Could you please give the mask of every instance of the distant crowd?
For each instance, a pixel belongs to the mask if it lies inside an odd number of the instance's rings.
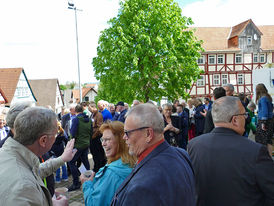
[[[2,110],[0,116],[0,180],[1,184],[0,191],[1,205],[68,205],[68,198],[63,195],[57,195],[54,190],[61,181],[68,181],[68,176],[72,176],[72,184],[67,186],[69,192],[82,188],[85,201],[85,205],[162,205],[213,206],[274,205],[274,164],[272,158],[272,142],[274,130],[273,101],[264,84],[258,84],[256,88],[256,99],[252,100],[251,96],[247,96],[243,93],[235,95],[233,84],[228,84],[221,87],[215,88],[213,92],[213,101],[208,97],[203,99],[193,98],[186,102],[177,100],[173,102],[158,106],[151,101],[144,103],[135,99],[130,106],[123,101],[113,104],[103,100],[96,102],[83,102],[79,104],[70,104],[68,108],[63,107],[61,112],[57,114],[50,108],[33,106],[30,102],[18,102]],[[89,154],[93,155],[93,168],[90,164]],[[250,135],[255,135],[255,142],[249,139]],[[85,167],[85,171],[81,171],[81,167]]]

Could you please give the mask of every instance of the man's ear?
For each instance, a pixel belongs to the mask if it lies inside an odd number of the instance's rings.
[[[147,131],[147,143],[149,143],[152,139],[154,135],[154,130],[152,128],[148,128]]]
[[[46,147],[47,137],[47,135],[42,135],[44,136],[41,136],[38,140],[39,145],[42,147]]]
[[[231,122],[231,123],[233,126],[237,126],[238,124],[238,120],[237,116],[233,116]]]

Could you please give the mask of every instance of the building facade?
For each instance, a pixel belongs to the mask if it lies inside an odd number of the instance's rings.
[[[196,83],[195,81],[189,91],[190,97],[212,97],[212,95],[214,88],[222,86],[228,83],[233,84],[235,89],[235,93],[239,93],[243,92],[246,94],[253,94],[253,71],[264,67],[274,65],[274,25],[266,26],[256,26],[251,19],[232,27],[199,27],[195,28],[195,35],[199,40],[203,40],[203,44],[204,52],[201,53],[201,57],[198,60],[198,65],[202,71],[203,71]]]
[[[22,101],[31,101],[34,105],[37,101],[29,84],[29,82],[23,68],[0,68],[0,87],[2,90],[7,100],[6,105],[9,106],[17,102]]]

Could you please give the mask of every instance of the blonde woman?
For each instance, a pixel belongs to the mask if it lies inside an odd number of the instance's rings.
[[[89,179],[83,175],[80,176],[81,183],[83,184],[83,190],[85,202],[85,206],[92,206],[97,205],[99,206],[110,205],[113,196],[116,190],[124,180],[128,176],[132,170],[132,168],[136,162],[136,158],[128,153],[128,148],[123,139],[124,133],[124,123],[118,121],[106,122],[100,127],[100,131],[103,135],[101,139],[102,145],[104,149],[107,160],[107,164],[103,167],[95,174],[95,172]]]

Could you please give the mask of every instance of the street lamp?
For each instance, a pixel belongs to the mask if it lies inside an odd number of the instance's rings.
[[[71,9],[75,11],[75,20],[76,36],[77,52],[77,56],[78,68],[78,72],[79,88],[80,101],[79,103],[83,102],[82,101],[82,91],[81,87],[80,74],[80,70],[79,55],[78,37],[77,19],[77,11],[83,11],[78,9],[77,9],[75,5],[73,4],[75,3],[69,2],[68,3],[68,9]]]

